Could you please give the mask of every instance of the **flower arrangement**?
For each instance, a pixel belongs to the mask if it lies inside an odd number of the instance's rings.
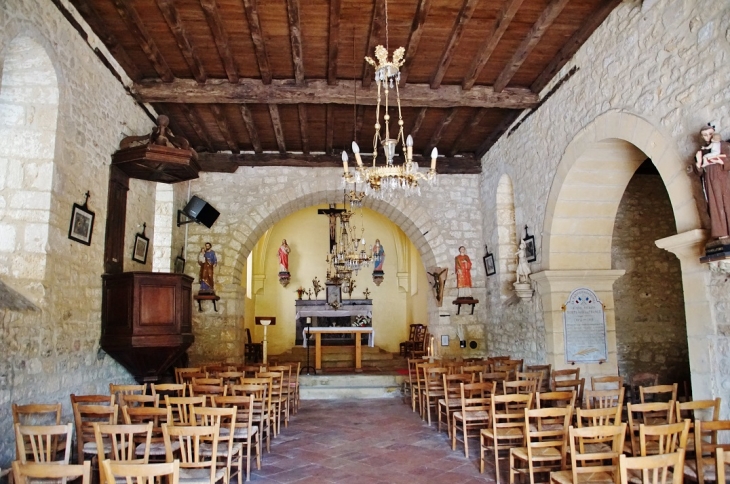
[[[371,325],[371,320],[372,319],[367,316],[361,315],[355,317],[354,321],[352,323],[352,327],[370,327]]]
[[[305,292],[305,289],[301,286],[295,290],[298,296],[298,299],[302,300],[302,296]]]

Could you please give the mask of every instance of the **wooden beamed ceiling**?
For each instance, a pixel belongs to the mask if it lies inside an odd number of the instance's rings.
[[[133,92],[139,102],[151,104],[159,114],[168,115],[174,133],[187,138],[198,149],[203,170],[230,172],[241,166],[340,166],[340,152],[356,140],[364,153],[369,152],[374,133],[376,93],[372,67],[363,60],[366,55],[373,57],[375,46],[388,43],[391,52],[402,45],[406,52],[399,85],[405,131],[413,136],[415,160],[425,164],[433,146],[439,149],[438,173],[480,173],[480,157],[499,139],[523,110],[539,106],[538,95],[621,0],[390,0],[386,13],[386,0],[70,0],[134,83]],[[391,90],[391,132],[396,129],[397,114]]]

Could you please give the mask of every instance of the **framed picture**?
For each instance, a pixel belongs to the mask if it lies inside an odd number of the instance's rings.
[[[449,336],[447,335],[442,335],[441,338],[441,346],[449,346]]]
[[[142,234],[137,233],[135,237],[135,241],[133,249],[132,260],[138,262],[142,264],[146,264],[147,254],[148,249],[149,239]]]
[[[486,275],[489,276],[494,275],[496,272],[494,257],[492,253],[487,252],[483,259]]]
[[[340,285],[331,284],[327,284],[326,289],[327,304],[331,306],[341,306],[341,295],[342,289]]]
[[[74,203],[73,205],[68,237],[70,239],[86,245],[90,245],[93,229],[95,214],[89,210],[84,204],[84,206]]]
[[[523,239],[527,245],[525,250],[526,254],[527,262],[535,262],[537,257],[536,254],[536,250],[535,243],[533,235],[529,235]]]
[[[179,274],[183,274],[184,272],[186,260],[182,257],[181,256],[177,256],[174,265],[174,273]]]

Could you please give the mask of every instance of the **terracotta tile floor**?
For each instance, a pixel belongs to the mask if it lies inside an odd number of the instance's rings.
[[[253,469],[250,481],[261,483],[444,483],[452,484],[494,482],[494,461],[488,462],[484,474],[479,473],[479,444],[476,438],[470,440],[470,457],[465,459],[462,445],[457,442],[457,451],[452,451],[445,432],[437,432],[435,423],[430,427],[400,399],[349,400],[314,400],[302,401],[299,413],[292,417],[288,428],[282,428],[281,434],[271,442],[271,454],[263,453],[261,471]],[[503,470],[501,482],[508,482]]]

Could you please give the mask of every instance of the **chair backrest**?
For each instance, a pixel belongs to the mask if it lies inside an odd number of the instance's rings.
[[[29,462],[42,463],[70,464],[73,430],[73,425],[69,423],[64,425],[24,425],[17,423],[14,425],[17,447],[18,459],[23,465]],[[64,452],[59,460],[59,448],[63,448]]]
[[[217,427],[226,431],[219,432],[218,439],[219,443],[226,442],[228,449],[226,455],[231,455],[238,409],[236,405],[229,407],[192,407],[194,425],[212,427]]]
[[[541,371],[535,372],[519,372],[519,371],[515,373],[515,380],[532,380],[536,381],[536,391],[540,391],[542,387],[542,379],[543,375]]]
[[[216,452],[205,453],[201,451],[201,444],[210,443],[210,449],[218,449],[219,426],[208,426],[170,425],[166,424],[162,426],[166,452],[166,461],[173,462],[176,454],[180,456],[180,467],[188,469],[209,469],[209,483],[216,483],[215,479],[217,456]],[[179,445],[179,451],[175,452],[173,441]]]
[[[502,381],[503,395],[512,394],[530,394],[534,395],[537,390],[538,384],[537,380],[516,380],[512,381]]]
[[[632,454],[636,456],[640,455],[640,447],[639,434],[640,424],[658,425],[674,423],[674,402],[656,402],[652,403],[636,404],[627,403],[627,414]]]
[[[93,443],[93,452],[96,452],[95,442],[94,423],[112,424],[116,424],[118,420],[118,405],[104,405],[80,403],[79,398],[72,393],[71,398],[75,424],[77,447],[77,454],[78,462],[84,461],[84,445],[87,443]],[[108,399],[112,397],[105,397]]]
[[[646,403],[660,401],[676,401],[677,399],[678,383],[673,383],[675,384],[647,386],[639,386],[640,403]]]
[[[552,407],[554,408],[531,409],[525,408],[524,427],[524,432],[528,456],[528,461],[532,462],[534,453],[545,455],[544,451],[551,447],[560,453],[560,468],[564,470],[567,447],[567,436],[572,414],[572,407]]]
[[[156,384],[152,383],[151,386],[151,391],[153,396],[159,396],[164,402],[164,396],[168,395],[176,397],[186,397],[186,385],[182,383],[176,383]]]
[[[492,372],[507,372],[509,375],[508,379],[514,379],[516,373],[522,371],[523,360],[496,360],[492,365]]]
[[[521,428],[524,423],[524,410],[530,408],[532,404],[533,398],[533,394],[512,394],[500,395],[494,394],[491,398],[490,407],[492,426],[494,431],[494,435],[498,436],[498,429],[508,427],[514,427]]]
[[[492,382],[496,384],[500,387],[502,386],[502,382],[510,378],[509,372],[484,372],[479,375],[479,381],[486,382]]]
[[[569,380],[553,380],[551,384],[552,386],[552,391],[568,391],[575,390],[577,395],[576,396],[577,400],[576,401],[580,404],[583,400],[583,392],[585,385],[585,381],[584,377],[579,379]]]
[[[60,480],[64,484],[69,480],[75,479],[81,477],[81,484],[90,484],[91,480],[91,461],[88,460],[79,465],[63,464],[63,465],[44,463],[29,463],[23,464],[19,461],[14,461],[12,465],[14,480],[15,484],[27,484],[29,479],[33,481],[43,480],[44,481],[52,480],[56,481]]]
[[[125,406],[135,407],[140,406],[144,406],[159,407],[159,395],[145,395],[133,394],[127,395],[123,394],[119,396],[120,400],[120,406],[124,407]]]
[[[611,390],[585,390],[585,406],[590,409],[595,408],[623,407],[625,389],[621,386],[619,389]]]
[[[130,463],[145,464],[149,462],[149,452],[153,426],[152,421],[145,424],[113,425],[93,423],[96,441],[98,460],[104,460],[109,459],[114,461]],[[143,456],[138,457],[137,452],[137,445],[143,442],[145,443]],[[104,484],[105,481],[102,473],[101,484]]]
[[[619,471],[619,456],[622,455],[624,439],[626,431],[626,423],[620,425],[610,426],[600,426],[577,428],[570,426],[569,435],[573,482],[585,482],[589,480],[580,477],[580,475],[587,476],[595,472],[605,472],[611,474],[616,482]],[[605,442],[605,448],[595,449],[589,445],[595,442]]]
[[[573,368],[558,370],[552,370],[551,379],[551,384],[554,384],[555,381],[564,380],[576,380],[580,379],[580,367],[575,367],[577,368]]]
[[[61,425],[61,418],[62,406],[60,403],[54,404],[32,404],[20,405],[13,403],[12,407],[13,423],[16,424],[36,426],[41,425]],[[16,459],[21,459],[19,446],[16,444]],[[26,438],[27,449],[30,449],[30,440]],[[70,439],[66,444],[68,446],[72,445]]]
[[[283,383],[282,372],[257,372],[257,378],[271,378],[270,388],[270,392],[273,398],[280,396],[282,392]]]
[[[542,376],[541,381],[541,387],[537,390],[541,392],[546,392],[550,391],[550,381],[552,365],[550,364],[545,365],[526,365],[524,369],[526,373],[527,372],[540,372]]]
[[[670,482],[674,484],[682,484],[683,480],[684,455],[685,451],[681,449],[672,453],[639,457],[628,457],[622,454],[619,459],[620,475],[621,484],[629,484],[629,482],[634,482],[634,479],[629,480],[629,470],[641,471],[641,482],[644,484],[666,484]]]
[[[563,392],[536,392],[536,408],[570,407],[575,408],[576,392],[574,391],[565,391]]]
[[[123,407],[122,410],[125,424],[142,424],[151,423],[152,427],[151,436],[151,442],[154,444],[159,444],[164,442],[161,426],[164,424],[173,424],[172,412],[171,408],[165,406],[163,407]],[[148,448],[151,446],[144,446]]]
[[[469,421],[469,413],[473,414],[478,412],[488,416],[491,409],[491,402],[493,397],[494,385],[490,382],[477,382],[475,383],[459,383],[461,406],[461,411],[465,422]]]
[[[694,420],[710,421],[719,419],[721,403],[721,398],[718,397],[713,400],[697,400],[686,402],[676,402],[676,409],[675,414],[677,420],[689,419],[693,425]]]
[[[675,452],[679,449],[686,450],[690,424],[689,419],[681,422],[671,424],[655,425],[650,425],[640,424],[640,455],[644,456],[656,454],[662,454]]]
[[[227,395],[228,389],[228,385],[218,384],[194,384],[189,385],[189,392],[191,397],[205,397],[207,401],[206,406],[212,405],[212,396],[223,396]]]
[[[117,482],[121,481],[130,484],[155,484],[159,482],[165,482],[168,484],[179,484],[179,460],[177,459],[170,463],[137,464],[123,463],[112,461],[107,459],[101,462],[102,482]],[[162,480],[163,476],[168,479]]]
[[[251,436],[255,415],[261,418],[263,408],[260,404],[262,400],[252,393],[245,395],[218,397],[214,398],[215,405],[220,409],[224,409],[232,413],[224,418],[231,419],[235,422],[235,432],[231,427],[230,434],[236,437],[240,433],[241,429],[245,429],[244,435]]]
[[[591,390],[615,390],[622,389],[624,384],[624,378],[620,376],[616,375],[608,375],[604,376],[591,376]]]
[[[621,425],[621,417],[622,407],[608,407],[606,408],[587,409],[577,408],[576,411],[576,416],[577,426],[580,428],[585,427]]]
[[[721,448],[716,449],[716,482],[719,483],[727,482],[726,479],[726,467],[730,462],[730,453]]]
[[[174,370],[176,383],[179,384],[188,383],[183,379],[183,375],[190,373],[199,374],[203,372],[203,367],[176,367]]]
[[[658,374],[656,373],[643,372],[632,375],[630,380],[630,384],[632,388],[637,388],[640,386],[654,386],[658,385]]]
[[[209,377],[209,373],[205,371],[191,372],[186,371],[179,374],[181,379],[180,383],[189,384],[193,383],[193,379],[207,378]]]
[[[443,383],[443,375],[449,374],[446,367],[429,367],[424,369],[425,375],[425,387],[426,395],[432,397],[437,394],[442,395],[444,390]]]
[[[147,384],[117,384],[109,383],[109,393],[114,396],[117,403],[121,404],[120,397],[122,395],[145,395],[147,390]]]
[[[165,394],[165,404],[171,411],[174,424],[187,425],[192,425],[192,407],[197,406],[206,406],[206,396],[178,397],[171,397]]]
[[[730,420],[703,421],[697,420],[694,424],[694,439],[697,475],[697,480],[699,484],[704,484],[706,468],[712,465],[718,449],[722,449],[727,452],[730,451]]]

